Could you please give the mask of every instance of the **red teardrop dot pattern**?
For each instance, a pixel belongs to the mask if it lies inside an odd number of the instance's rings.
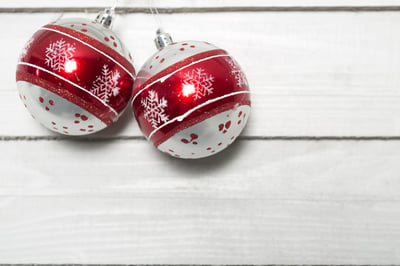
[[[206,157],[217,153],[223,150],[231,144],[237,137],[247,122],[244,116],[250,112],[250,106],[246,105],[242,105],[233,110],[229,110],[209,118],[191,127],[185,129],[177,133],[168,140],[158,146],[158,149],[170,155],[180,158],[194,159]],[[209,125],[215,124],[215,134],[206,134],[202,137],[201,132],[204,132],[204,127],[202,123]],[[179,141],[176,141],[177,137]]]
[[[28,99],[23,103],[29,111],[38,121],[51,130],[72,135],[85,135],[89,131],[96,132],[112,124],[119,116],[127,102],[125,98],[129,98],[134,75],[130,60],[132,57],[124,45],[112,31],[103,27],[94,21],[82,19],[61,19],[56,21],[54,25],[46,25],[31,37],[28,43],[34,45],[30,47],[26,44],[27,55],[21,61],[34,65],[27,70],[19,63],[17,73],[17,86],[22,98],[25,93]],[[100,67],[108,67],[120,75],[118,82],[118,90],[113,91],[114,96],[119,95],[100,106],[91,96],[86,96],[85,90],[89,91],[94,81],[100,73],[96,68],[92,70],[86,69],[75,79],[73,74],[67,74],[71,68],[65,69],[64,63],[72,59],[74,58],[79,67],[80,60]],[[58,42],[66,44],[55,53],[61,53],[68,48],[71,53],[62,57],[62,62],[49,63],[44,64],[44,60],[49,60],[49,55],[45,50]],[[49,78],[42,68],[64,77],[70,81],[66,92],[57,88],[61,84],[58,79]],[[77,85],[83,88],[82,92],[69,87],[71,85]],[[35,60],[30,62],[31,53],[35,53]],[[26,72],[38,76],[34,79],[29,77]],[[94,126],[90,129],[86,126],[90,124]],[[84,54],[88,60],[79,56]],[[76,117],[74,113],[78,113],[82,116]],[[55,55],[51,59],[57,60]]]
[[[74,135],[82,135],[94,132],[96,131],[96,127],[93,123],[98,118],[91,118],[91,115],[81,108],[76,106],[76,107],[82,111],[77,112],[65,113],[71,117],[68,119],[60,119],[59,115],[54,116],[53,112],[58,112],[58,104],[66,100],[56,95],[42,92],[40,87],[27,87],[26,91],[20,90],[19,96],[25,107],[29,109],[32,118],[36,120],[36,114],[42,117],[45,115],[49,117],[48,123],[44,121],[40,124],[52,130],[63,134]],[[33,96],[31,92],[35,92],[35,88],[37,96]],[[107,125],[100,126],[101,129]]]

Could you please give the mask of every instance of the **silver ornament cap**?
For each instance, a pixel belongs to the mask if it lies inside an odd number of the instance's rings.
[[[104,27],[109,28],[112,26],[113,22],[114,14],[115,14],[114,9],[106,9],[100,12],[99,12],[95,20],[98,23],[103,25]]]
[[[154,40],[155,44],[158,50],[168,45],[173,42],[172,37],[171,38],[170,34],[166,33],[161,29],[158,29],[156,33],[157,35],[157,36]]]

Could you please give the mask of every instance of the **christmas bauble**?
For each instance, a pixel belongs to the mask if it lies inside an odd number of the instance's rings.
[[[63,19],[41,27],[27,42],[20,56],[16,74],[17,85],[21,98],[33,117],[46,127],[59,133],[71,135],[81,135],[93,133],[103,129],[117,120],[131,99],[135,72],[129,52],[114,32],[98,21],[93,21],[82,19]]]
[[[248,83],[244,73],[236,61],[225,51],[207,42],[193,41],[185,41],[186,42],[171,43],[162,48],[147,61],[139,72],[134,87],[133,110],[141,130],[149,140],[160,150],[173,156],[181,158],[203,158],[220,152],[232,143],[239,135],[245,126],[250,114],[250,99]]]

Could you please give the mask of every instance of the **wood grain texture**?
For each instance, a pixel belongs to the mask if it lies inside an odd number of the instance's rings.
[[[288,7],[299,6],[395,6],[400,5],[400,0],[253,0],[241,1],[219,0],[204,0],[200,1],[192,0],[140,0],[118,0],[118,7],[148,7],[149,3],[159,7],[223,7],[258,6],[284,6]],[[2,7],[12,8],[37,7],[102,7],[111,6],[114,2],[114,0],[87,0],[83,1],[75,0],[71,0],[67,1],[63,0],[44,0],[40,1],[22,0],[15,0],[13,1],[5,1],[1,3]]]
[[[400,83],[399,36],[396,29],[400,26],[400,12],[388,13],[275,13],[269,14],[257,13],[250,15],[246,13],[224,14],[178,14],[161,16],[165,28],[171,32],[176,40],[194,39],[207,40],[229,51],[240,63],[248,76],[252,93],[253,110],[245,136],[398,136],[400,132],[400,100],[398,90]],[[15,65],[19,52],[24,43],[37,28],[58,16],[58,14],[11,14],[0,16],[0,23],[11,21],[19,21],[24,23],[15,23],[15,32],[12,36],[12,41],[7,41],[0,52],[0,58],[7,66],[0,77],[0,81],[3,85],[0,89],[0,107],[3,113],[13,113],[12,117],[5,115],[0,117],[0,135],[31,135],[40,136],[53,134],[37,125],[23,107],[18,98],[14,79]],[[155,50],[152,42],[156,25],[151,16],[142,14],[119,16],[114,27],[121,37],[128,44],[134,58],[138,69]],[[130,113],[115,127],[100,134],[100,136],[140,136],[141,134]],[[191,29],[196,23],[201,23],[202,34]],[[1,36],[9,34],[6,26],[0,29]],[[68,16],[82,16],[82,14],[68,14]]]
[[[400,142],[373,141],[369,142],[314,142],[256,141],[239,141],[224,153],[209,159],[197,161],[186,161],[170,158],[153,149],[144,141],[83,142],[77,141],[40,141],[36,142],[0,142],[0,148],[9,152],[0,154],[0,172],[8,172],[0,178],[0,226],[0,262],[27,263],[187,263],[261,263],[386,264],[400,263],[400,234],[398,223],[400,218],[399,197],[400,182],[398,176]]]
[[[240,62],[248,77],[251,86],[253,107],[250,121],[241,138],[227,150],[211,158],[200,160],[179,160],[163,155],[145,141],[130,111],[126,112],[115,126],[88,138],[64,138],[43,128],[32,119],[18,98],[15,82],[15,67],[19,51],[35,30],[58,17],[59,13],[25,13],[28,9],[45,7],[74,10],[110,6],[114,1],[103,0],[37,1],[17,0],[1,2],[0,8],[18,9],[23,13],[1,13],[0,18],[1,27],[2,45],[0,52],[0,166],[0,263],[190,264],[400,264],[400,178],[400,93],[400,34],[400,12],[363,12],[371,7],[375,10],[400,6],[398,0],[318,0],[182,1],[154,1],[155,6],[167,8],[220,8],[267,7],[271,11],[275,8],[308,8],[310,12],[231,12],[160,15],[163,26],[177,40],[204,40],[226,49]],[[137,69],[154,53],[153,38],[157,25],[148,13],[118,15],[114,29],[131,49]],[[121,1],[121,8],[147,8],[148,1]],[[316,12],[315,7],[336,10],[358,8],[358,12]],[[93,18],[95,14],[82,12],[64,16]]]

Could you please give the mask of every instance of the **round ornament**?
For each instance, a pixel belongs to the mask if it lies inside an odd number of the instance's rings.
[[[16,79],[20,97],[34,119],[46,127],[61,134],[74,135],[84,135],[100,131],[116,121],[124,110],[132,96],[132,92],[135,73],[131,56],[125,46],[110,28],[112,20],[112,14],[110,10],[105,10],[93,21],[82,19],[62,19],[41,27],[27,42],[20,56],[16,73]]]
[[[236,60],[225,51],[207,42],[195,41],[173,42],[168,34],[159,32],[155,41],[159,50],[144,65],[138,73],[134,86],[133,109],[135,116],[142,131],[150,142],[160,150],[175,157],[192,159],[206,157],[218,153],[230,145],[239,135],[246,124],[249,117],[251,105],[248,84],[246,77]]]

